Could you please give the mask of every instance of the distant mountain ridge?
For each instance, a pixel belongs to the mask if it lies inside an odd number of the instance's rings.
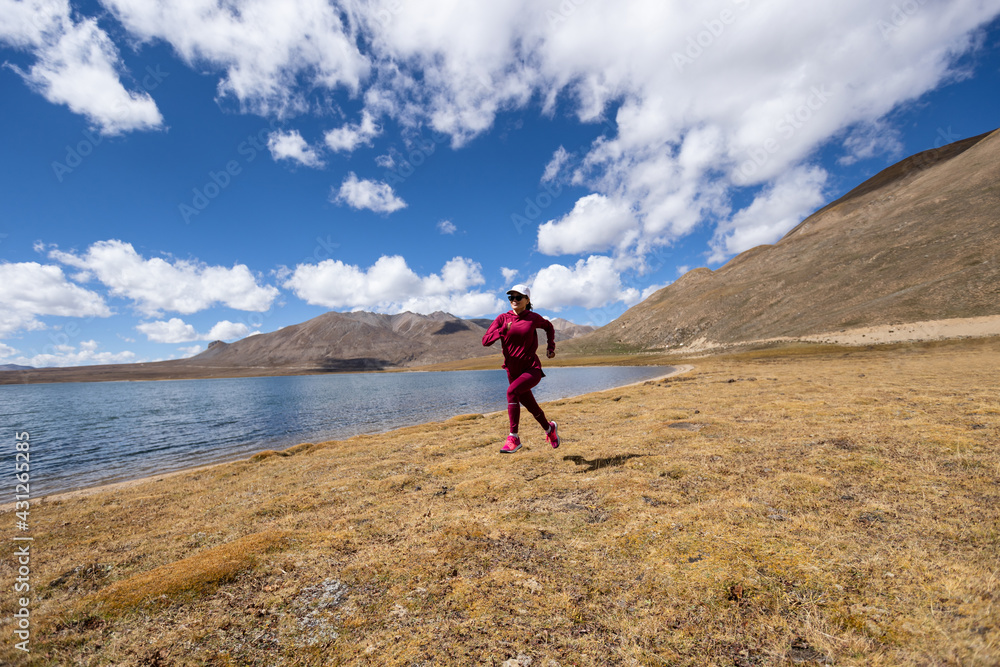
[[[409,312],[391,315],[366,312],[328,312],[305,322],[288,326],[270,333],[252,335],[232,343],[213,341],[205,351],[190,358],[162,362],[22,370],[0,375],[0,384],[35,382],[222,377],[400,369],[470,358],[501,354],[499,345],[484,348],[480,342],[492,319],[462,319],[443,312],[422,315]],[[558,318],[553,320],[557,341],[592,331],[594,327],[579,325]]]
[[[443,312],[421,315],[408,312],[392,315],[367,312],[328,312],[305,322],[285,327],[271,333],[255,335],[230,343],[215,342],[205,351],[182,362],[187,365],[221,367],[284,367],[330,371],[375,370],[393,367],[407,367],[489,354],[490,350],[481,347],[481,339],[485,329],[474,321],[464,320]]]
[[[1000,314],[1000,130],[913,155],[884,170],[809,217],[773,245],[758,246],[740,254],[715,271],[703,267],[689,272],[597,331],[573,340],[568,347],[575,351],[660,350],[696,346],[707,347],[783,337],[797,337],[859,327]]]
[[[556,332],[556,341],[569,340],[586,334],[596,330],[597,327],[589,325],[580,325],[561,318],[553,318],[549,320],[552,322]]]
[[[496,354],[498,349],[482,347],[481,340],[493,319],[462,319],[440,311],[426,316],[407,312],[391,315],[366,312],[329,312],[300,324],[290,326],[271,333],[251,336],[229,344],[215,342],[205,351],[185,361],[191,365],[242,367],[297,367],[327,370],[372,370],[393,367],[410,367]],[[557,332],[557,341],[591,332],[595,327],[579,325],[558,318],[552,320]]]

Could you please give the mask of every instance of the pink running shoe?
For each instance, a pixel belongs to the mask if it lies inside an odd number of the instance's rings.
[[[546,438],[549,443],[553,449],[558,448],[560,444],[560,441],[557,432],[557,426],[556,422],[552,421],[550,423],[550,430],[546,434]]]
[[[518,436],[513,435],[509,435],[505,444],[500,451],[502,453],[513,453],[519,450],[522,446]]]

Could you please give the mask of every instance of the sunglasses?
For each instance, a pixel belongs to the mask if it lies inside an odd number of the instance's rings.
[[[525,298],[527,298],[523,295],[513,294],[509,294],[508,298],[510,302],[517,302]]]

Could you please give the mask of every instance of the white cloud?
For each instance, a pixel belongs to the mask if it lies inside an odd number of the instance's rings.
[[[0,341],[0,360],[5,359],[14,355],[18,353],[16,349],[5,344]]]
[[[380,134],[381,130],[376,124],[371,114],[366,111],[362,116],[361,124],[347,124],[341,127],[330,131],[325,134],[325,141],[328,147],[335,152],[351,152],[361,145],[371,145],[371,140]]]
[[[827,176],[824,170],[817,168],[800,168],[791,171],[779,178],[773,185],[759,194],[750,205],[736,213],[729,221],[720,224],[711,243],[712,253],[708,262],[721,262],[726,258],[759,245],[774,243],[795,226],[805,217],[824,202],[823,189]]]
[[[214,325],[208,333],[203,339],[206,340],[218,340],[229,341],[245,337],[250,333],[250,329],[246,324],[238,322],[236,323],[226,320],[222,320]]]
[[[378,102],[378,110],[394,115],[407,125],[430,124],[434,129],[450,134],[456,147],[489,128],[499,110],[525,105],[543,82],[536,67],[528,64],[540,36],[536,28],[544,25],[544,6],[524,0],[508,0],[472,5],[439,3],[423,0],[402,3],[387,0],[373,3],[350,2],[350,6],[369,37],[374,61],[378,63],[377,94],[370,97]]]
[[[549,163],[545,167],[542,178],[542,182],[549,182],[555,180],[559,175],[563,168],[569,160],[569,154],[563,146],[559,146]]]
[[[330,149],[349,151],[378,135],[375,119],[389,119],[405,129],[427,127],[448,134],[456,147],[491,129],[498,113],[524,109],[540,100],[545,114],[571,113],[583,122],[615,121],[603,138],[574,152],[572,180],[595,194],[629,206],[635,220],[633,244],[614,248],[617,262],[673,242],[703,225],[721,224],[715,239],[750,237],[760,220],[732,214],[729,203],[747,187],[773,190],[784,173],[809,168],[821,148],[842,141],[847,162],[892,151],[895,144],[877,131],[887,115],[956,77],[959,57],[976,47],[973,33],[1000,14],[998,3],[979,0],[903,3],[894,0],[846,0],[806,12],[794,0],[748,0],[580,2],[497,0],[487,3],[443,3],[436,0],[343,0],[273,0],[154,2],[146,0],[103,0],[134,39],[166,42],[195,67],[223,72],[219,90],[253,112],[280,115],[309,109],[309,101],[346,89],[364,103],[360,121],[327,134]],[[93,118],[106,118],[110,97],[127,102],[137,127],[160,122],[150,99],[124,91],[114,74],[117,60],[90,19],[60,29],[68,37],[51,60],[61,88],[39,73],[36,78],[64,99],[96,105]],[[5,42],[37,52],[43,31],[30,26],[31,16],[55,6],[58,26],[67,26],[68,2],[2,0]],[[334,201],[388,213],[405,205],[386,184],[353,177],[341,187]],[[115,95],[89,101],[58,63],[82,61],[83,44],[95,55],[90,73]],[[557,151],[545,166],[542,179],[559,178],[569,167],[569,155]],[[742,242],[714,244],[721,257]],[[579,244],[579,252],[592,252],[600,238]],[[576,246],[559,237],[552,242],[563,252]]]
[[[599,194],[592,194],[579,199],[574,206],[573,210],[559,220],[548,221],[540,226],[538,232],[538,249],[546,255],[573,254],[604,251],[616,245],[624,246],[634,239],[635,235],[629,233],[638,230],[638,224],[627,204]]]
[[[112,295],[130,299],[143,314],[154,317],[164,311],[172,311],[184,314],[197,312],[219,304],[240,310],[261,312],[269,308],[280,292],[272,286],[259,286],[255,277],[245,265],[237,264],[230,268],[208,265],[196,261],[180,260],[169,261],[158,258],[147,259],[138,254],[131,244],[116,240],[96,242],[82,255],[53,250],[48,255],[53,259],[92,274],[109,289]]]
[[[135,328],[146,335],[151,342],[174,344],[204,340],[231,340],[244,337],[249,333],[249,329],[245,323],[234,323],[227,320],[221,321],[214,325],[208,333],[198,333],[193,325],[184,322],[179,318],[171,318],[171,320],[142,323]]]
[[[510,283],[518,276],[519,272],[516,270],[505,267],[501,267],[501,272],[504,277],[505,283]]]
[[[367,180],[359,179],[354,172],[350,172],[337,193],[331,200],[335,203],[345,203],[356,209],[367,209],[381,213],[390,213],[406,207],[406,203],[396,195],[388,184]]]
[[[400,304],[396,312],[403,312],[407,311],[422,314],[427,314],[440,311],[463,317],[472,317],[496,314],[507,309],[506,305],[494,295],[481,292],[471,292],[467,293],[456,293],[440,296],[411,297]]]
[[[579,259],[574,266],[568,267],[558,264],[551,265],[539,271],[532,282],[532,302],[539,306],[558,311],[566,307],[577,306],[588,308],[598,308],[620,301],[628,305],[636,304],[640,297],[638,290],[622,286],[620,277],[611,258],[602,256],[591,256],[586,259]]]
[[[37,318],[43,316],[82,317],[108,317],[113,313],[100,295],[73,283],[66,277],[60,267],[32,262],[19,263],[0,263],[0,336],[8,335],[18,331],[44,329],[46,325]]]
[[[83,115],[104,134],[113,135],[135,130],[145,130],[161,127],[163,119],[153,99],[146,91],[138,92],[126,90],[121,81],[120,73],[124,68],[116,47],[92,17],[74,21],[68,0],[0,0],[0,42],[31,53],[37,58],[27,71],[11,66],[31,87],[53,104],[66,105],[72,112]]]
[[[202,346],[198,345],[193,346],[177,348],[181,354],[181,358],[188,358],[196,355],[203,351]]]
[[[80,342],[79,347],[67,344],[50,346],[42,353],[31,356],[21,356],[5,359],[4,362],[38,368],[76,366],[100,364],[110,364],[131,363],[136,361],[136,355],[132,351],[113,352],[99,351],[99,342],[92,340]]]
[[[505,306],[495,295],[471,290],[476,286],[484,283],[480,265],[465,258],[456,257],[445,264],[440,273],[421,277],[409,268],[402,256],[382,256],[371,266],[365,269],[336,260],[325,260],[317,264],[300,264],[283,286],[310,304],[333,308],[361,309],[393,313],[407,311],[426,314],[437,311],[449,312],[455,315],[475,316],[495,312]]]
[[[316,150],[309,146],[298,131],[289,132],[274,132],[269,135],[268,142],[268,147],[275,160],[288,159],[299,163],[305,166],[317,168],[324,166],[323,162]]]
[[[172,318],[168,321],[159,321],[139,324],[136,329],[147,336],[148,340],[159,343],[179,343],[195,341],[202,339],[193,326],[184,322],[178,318]]]
[[[771,187],[783,173],[808,165],[820,147],[847,136],[849,153],[861,158],[892,147],[866,145],[859,137],[890,112],[948,81],[959,55],[971,48],[970,32],[998,15],[997,4],[970,0],[918,4],[901,16],[897,0],[848,0],[805,13],[793,0],[758,3],[742,0],[718,0],[696,3],[626,0],[620,3],[535,3],[524,0],[501,0],[475,9],[420,0],[403,3],[388,1],[353,5],[370,40],[378,75],[373,81],[382,112],[407,123],[427,122],[460,145],[490,128],[498,111],[525,107],[540,95],[547,112],[556,113],[556,99],[564,100],[582,121],[600,120],[616,103],[615,130],[586,149],[575,172],[575,182],[597,194],[631,205],[638,226],[636,243],[627,251],[638,254],[690,234],[698,225],[731,219],[728,201],[744,185]],[[554,178],[569,165],[565,155],[557,151],[545,168],[543,179]],[[568,239],[556,244],[559,249],[573,249]]]
[[[182,58],[198,69],[215,68],[226,71],[219,85],[219,95],[235,97],[246,109],[255,113],[282,115],[307,109],[305,89],[345,87],[355,92],[369,71],[369,59],[358,51],[353,30],[341,20],[340,9],[325,0],[245,0],[239,3],[220,3],[215,0],[192,0],[185,2],[150,2],[146,0],[103,0],[103,5],[110,9],[132,35],[144,41],[163,40],[171,45]]]
[[[444,220],[438,223],[437,227],[440,233],[445,234],[452,235],[456,233],[457,227],[450,220]]]

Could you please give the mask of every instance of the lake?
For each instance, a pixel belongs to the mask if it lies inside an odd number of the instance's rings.
[[[506,374],[500,370],[483,371],[373,373],[138,382],[63,383],[0,386],[0,414],[11,470],[14,465],[14,432],[29,431],[31,497],[181,470],[189,467],[244,458],[263,450],[285,448],[299,443],[343,439],[357,434],[383,432],[404,426],[446,419],[458,414],[505,411]],[[533,391],[540,403],[652,379],[673,371],[671,367],[582,367],[545,369],[546,376]],[[529,414],[522,411],[522,425],[534,424]],[[497,432],[498,445],[506,434]]]

